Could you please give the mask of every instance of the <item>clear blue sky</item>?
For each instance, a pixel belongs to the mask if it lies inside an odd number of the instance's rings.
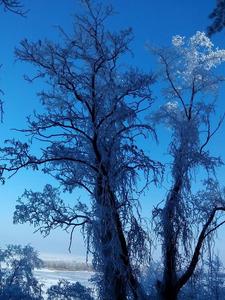
[[[21,0],[29,11],[26,19],[0,10],[0,35],[1,39],[0,56],[0,61],[3,65],[0,71],[0,86],[5,92],[4,98],[5,106],[4,124],[0,125],[2,141],[10,137],[15,136],[22,139],[21,135],[11,132],[9,128],[25,128],[25,117],[32,113],[33,109],[38,109],[39,103],[36,94],[40,87],[36,84],[31,85],[23,80],[23,74],[29,73],[30,65],[15,62],[14,53],[14,47],[18,45],[21,39],[26,38],[32,40],[45,39],[59,39],[56,26],[61,25],[66,31],[70,32],[72,28],[73,14],[79,11],[77,0]],[[134,57],[132,63],[146,70],[154,69],[154,59],[145,48],[146,43],[153,45],[169,45],[172,35],[179,34],[189,36],[193,35],[197,30],[204,31],[209,23],[208,16],[216,2],[211,0],[112,0],[111,2],[118,13],[109,23],[109,27],[113,30],[131,26],[134,30],[135,38],[133,44]],[[30,243],[42,253],[51,253],[55,255],[67,253],[68,243],[68,235],[60,231],[56,231],[49,237],[44,239],[38,234],[33,235],[33,228],[26,225],[12,225],[12,217],[16,200],[23,192],[25,188],[40,191],[46,182],[50,182],[49,177],[42,174],[25,171],[21,171],[0,188],[0,246],[10,243],[19,243],[23,244]],[[74,238],[72,250],[74,256],[81,256],[85,255],[80,236]],[[224,156],[225,148],[221,138],[225,135],[216,136],[216,143],[219,147],[212,146],[214,151]],[[220,47],[225,47],[224,33],[220,33],[213,38],[213,42]],[[151,206],[148,195],[142,198],[145,214],[150,216]],[[165,192],[155,190],[150,194],[152,199],[156,204]],[[224,243],[221,232],[218,244],[221,250]],[[219,175],[223,176],[224,169]],[[108,0],[101,2],[108,3]]]

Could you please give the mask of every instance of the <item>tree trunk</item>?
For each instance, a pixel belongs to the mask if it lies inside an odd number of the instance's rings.
[[[102,273],[103,279],[102,281],[103,285],[103,292],[102,299],[107,300],[124,300],[128,298],[126,296],[127,292],[127,288],[126,277],[125,279],[121,270],[120,262],[117,261],[119,258],[115,256],[114,250],[111,245],[112,237],[112,233],[108,231],[105,235],[104,232],[101,237],[101,244],[98,246],[102,247],[102,253],[103,255],[102,260],[103,266],[102,264],[103,274]],[[103,231],[106,228],[102,227]],[[103,225],[107,226],[106,224]]]
[[[147,300],[148,298],[147,296],[141,287],[139,283],[135,277],[133,273],[132,267],[130,263],[129,255],[127,247],[127,245],[123,231],[122,226],[118,212],[119,211],[115,211],[114,218],[115,216],[115,220],[116,229],[121,247],[121,256],[122,264],[123,264],[126,271],[127,276],[127,280],[129,288],[130,288],[133,295],[134,300]],[[114,199],[113,195],[112,196]]]
[[[163,300],[176,300],[177,298],[178,292],[176,288],[177,279],[176,268],[176,245],[174,245],[173,241],[169,236],[167,242],[168,243],[165,250],[164,265],[163,281],[160,283],[158,291],[159,291],[160,299]]]
[[[177,300],[178,292],[174,286],[170,284],[166,285],[164,285],[162,284],[159,289],[159,299],[162,300]]]
[[[178,291],[176,287],[177,283],[176,261],[177,259],[177,237],[178,233],[175,227],[175,218],[176,208],[178,204],[179,198],[179,192],[183,182],[179,179],[175,182],[174,186],[167,199],[166,204],[163,210],[163,221],[162,219],[163,227],[163,246],[164,264],[163,279],[161,283],[159,284],[158,289],[160,299],[165,300],[177,300]]]

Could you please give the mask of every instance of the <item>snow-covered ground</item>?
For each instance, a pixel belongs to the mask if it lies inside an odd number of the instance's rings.
[[[44,291],[45,291],[52,285],[57,284],[57,283],[60,279],[64,279],[69,281],[72,282],[76,282],[78,281],[85,286],[90,287],[92,286],[91,282],[89,282],[89,280],[94,273],[95,272],[85,271],[61,271],[45,269],[38,269],[40,270],[35,270],[34,273],[39,282],[44,284]]]

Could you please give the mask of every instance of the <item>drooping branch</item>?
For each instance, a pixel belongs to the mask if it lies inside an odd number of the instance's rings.
[[[22,196],[18,201],[14,215],[14,223],[23,223],[27,222],[31,224],[36,228],[35,232],[39,232],[45,236],[46,236],[53,230],[60,227],[67,231],[70,231],[70,241],[69,248],[70,250],[74,230],[78,227],[83,227],[87,224],[90,224],[92,221],[87,206],[78,201],[78,202],[74,207],[66,206],[60,196],[58,189],[54,188],[50,185],[45,185],[43,192],[35,192],[26,190]],[[24,198],[26,202],[22,201]]]

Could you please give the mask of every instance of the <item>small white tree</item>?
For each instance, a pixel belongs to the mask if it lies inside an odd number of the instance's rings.
[[[0,299],[3,300],[9,299],[20,300],[43,300],[42,293],[42,288],[33,274],[34,268],[40,268],[42,265],[42,261],[38,258],[37,254],[31,246],[22,247],[18,245],[10,245],[4,250],[0,249]]]

